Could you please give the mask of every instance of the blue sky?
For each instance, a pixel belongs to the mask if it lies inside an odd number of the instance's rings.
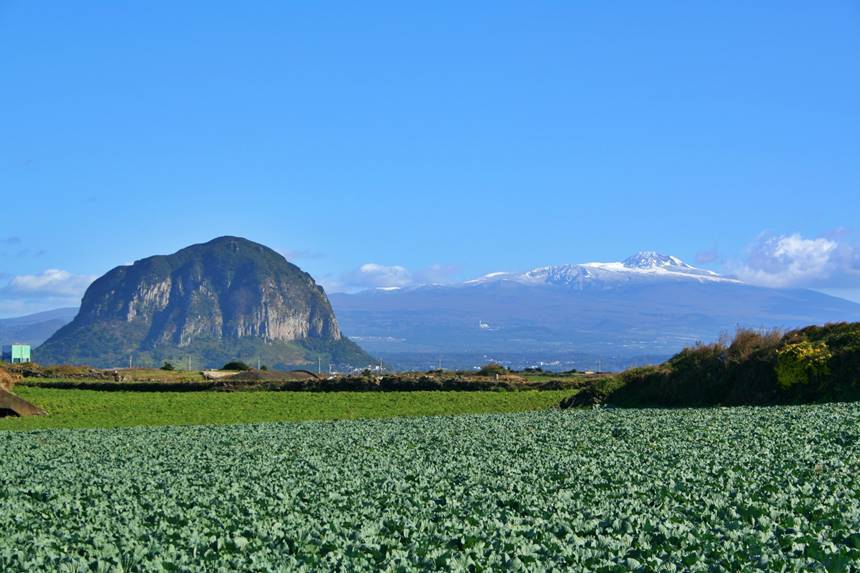
[[[762,284],[821,288],[860,300],[860,2],[800,2],[385,2],[58,2],[0,0],[0,53],[4,54],[0,96],[0,194],[4,207],[0,237],[0,317],[49,308],[76,300],[89,280],[114,266],[227,234],[244,236],[278,249],[333,290],[428,280],[451,281],[499,270],[519,270],[547,264],[621,259],[640,249],[654,249]]]

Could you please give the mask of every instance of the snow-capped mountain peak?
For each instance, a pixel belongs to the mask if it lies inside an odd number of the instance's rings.
[[[506,281],[522,284],[564,286],[576,289],[583,289],[588,287],[609,288],[635,283],[662,281],[674,281],[693,280],[699,282],[729,282],[738,283],[736,279],[722,276],[712,271],[697,268],[687,264],[677,257],[650,251],[641,251],[620,262],[597,262],[540,267],[523,273],[511,273],[497,272],[466,282],[467,285],[485,284]]]
[[[692,269],[693,267],[685,263],[678,258],[673,256],[660,254],[654,251],[641,251],[624,260],[622,263],[625,267],[632,268],[646,269],[651,268],[673,268]]]

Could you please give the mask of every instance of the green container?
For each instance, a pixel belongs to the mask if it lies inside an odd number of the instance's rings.
[[[15,363],[27,363],[31,361],[31,349],[30,345],[22,344],[13,344],[9,345],[3,346],[2,351],[2,359],[5,361]]]

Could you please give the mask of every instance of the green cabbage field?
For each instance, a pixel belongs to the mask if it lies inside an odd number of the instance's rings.
[[[860,568],[860,405],[682,410],[579,410],[472,416],[218,426],[0,432],[0,571],[95,571],[480,570],[836,571]]]

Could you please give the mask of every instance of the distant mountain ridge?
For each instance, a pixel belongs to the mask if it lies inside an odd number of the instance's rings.
[[[117,267],[98,279],[86,290],[78,315],[35,351],[35,360],[44,363],[82,363],[100,366],[117,366],[136,360],[157,365],[163,360],[191,361],[201,367],[215,367],[231,359],[258,360],[268,365],[279,367],[316,362],[318,357],[325,357],[325,362],[367,364],[374,361],[354,343],[343,337],[327,296],[311,277],[272,249],[239,237],[220,237],[207,243],[189,246],[171,255],[152,256],[129,265]]]
[[[41,344],[63,326],[71,321],[78,312],[78,308],[61,308],[18,317],[0,319],[0,346],[15,343],[29,344],[34,347]]]
[[[738,325],[756,328],[792,328],[827,322],[860,320],[860,305],[812,290],[759,288],[705,269],[698,269],[673,256],[643,250],[620,262],[600,262],[539,267],[529,271],[493,273],[462,283],[332,294],[331,301],[343,325],[369,350],[392,364],[431,364],[441,356],[455,357],[461,367],[488,359],[508,359],[519,366],[546,360],[581,368],[620,367],[669,357],[687,344],[716,339],[722,332],[733,332]]]
[[[478,284],[502,281],[509,281],[532,285],[543,284],[584,288],[598,284],[602,286],[616,287],[620,284],[639,281],[694,280],[700,282],[723,282],[740,283],[737,279],[723,276],[711,271],[694,267],[673,256],[659,254],[652,251],[641,251],[622,261],[605,263],[597,262],[540,267],[523,273],[493,273],[466,282],[465,284]]]

